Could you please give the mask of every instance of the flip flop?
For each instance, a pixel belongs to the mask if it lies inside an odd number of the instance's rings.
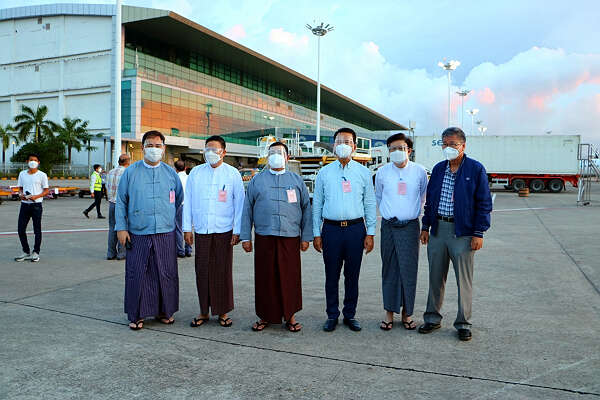
[[[295,333],[301,331],[302,328],[298,322],[294,323],[286,322],[285,325],[288,330],[289,331]]]
[[[264,321],[258,321],[252,326],[252,330],[255,331],[262,331],[266,327],[270,324],[269,323]]]
[[[380,329],[387,331],[391,330],[393,326],[393,321],[388,322],[384,321],[381,321]]]
[[[210,319],[208,318],[193,318],[193,321],[190,322],[190,326],[196,328],[194,327],[198,327],[202,325]]]
[[[233,322],[229,317],[225,319],[219,317],[218,321],[221,326],[224,327],[231,327]]]
[[[162,323],[167,325],[174,324],[175,320],[173,319],[161,317],[159,320]]]
[[[402,321],[402,322],[404,329],[408,330],[412,330],[416,329],[416,323],[412,320],[408,320],[410,321]]]
[[[129,328],[132,330],[141,330],[143,327],[144,320],[140,320],[134,323],[135,322],[132,322],[130,323]],[[134,326],[131,326],[131,324],[134,324]]]

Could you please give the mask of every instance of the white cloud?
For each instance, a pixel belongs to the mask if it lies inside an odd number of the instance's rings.
[[[307,35],[297,35],[297,34],[285,31],[283,28],[277,28],[275,29],[271,29],[269,33],[269,41],[272,43],[283,46],[289,48],[294,48],[303,50],[307,49],[309,40]]]
[[[239,41],[247,36],[247,34],[242,24],[238,24],[233,26],[224,33],[224,36],[228,37],[230,39],[235,41]]]

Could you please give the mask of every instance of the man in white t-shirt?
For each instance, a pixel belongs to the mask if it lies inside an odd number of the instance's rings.
[[[18,178],[19,195],[21,200],[21,204],[18,221],[18,232],[23,252],[21,256],[15,258],[15,261],[20,262],[25,261],[38,262],[42,237],[41,225],[42,213],[42,204],[43,198],[49,193],[49,188],[47,175],[43,172],[38,170],[39,162],[39,157],[33,153],[28,156],[28,170],[21,171]],[[35,242],[33,252],[30,252],[26,231],[30,219],[33,219],[33,225],[35,238]]]
[[[412,330],[417,326],[411,318],[414,307],[416,288],[419,248],[420,225],[418,219],[424,203],[428,181],[424,167],[409,160],[413,145],[412,140],[399,132],[387,139],[390,162],[378,170],[375,181],[376,200],[382,217],[381,230],[382,286],[384,308],[386,314],[379,328],[389,331],[393,325],[394,312],[402,315],[402,324],[405,329]]]
[[[191,257],[192,251],[192,246],[188,244],[184,241],[184,236],[182,228],[183,204],[177,209],[176,214],[176,230],[177,250],[177,254],[179,258],[186,257]],[[181,160],[177,160],[174,164],[175,169],[179,177],[182,184],[184,193],[185,193],[186,186],[188,175],[185,170],[185,162]]]

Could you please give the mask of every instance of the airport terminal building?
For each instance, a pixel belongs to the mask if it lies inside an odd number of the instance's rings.
[[[205,137],[216,134],[224,136],[228,143],[228,153],[241,165],[251,162],[258,138],[269,133],[282,137],[296,135],[302,140],[315,140],[317,82],[171,11],[123,5],[121,30],[121,110],[122,150],[131,154],[134,160],[142,159],[140,136],[149,129],[160,130],[167,138],[167,161],[177,158],[200,160]],[[115,130],[114,66],[115,60],[115,5],[53,4],[0,10],[0,100],[0,124],[7,124],[19,113],[21,103],[33,107],[44,104],[49,108],[48,118],[59,123],[65,116],[88,120],[90,132],[104,135],[97,143],[91,162],[108,162]],[[321,98],[321,141],[330,141],[334,130],[342,126],[350,126],[362,136],[371,137],[375,132],[405,130],[404,126],[322,85]],[[87,164],[87,152],[74,155],[74,163]]]

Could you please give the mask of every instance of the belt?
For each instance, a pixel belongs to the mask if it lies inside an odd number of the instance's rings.
[[[440,220],[452,223],[454,222],[454,217],[443,216],[441,215],[437,215],[437,219]]]
[[[324,219],[323,223],[342,227],[345,227],[356,224],[360,223],[364,223],[364,219],[362,218],[358,218],[356,219],[339,221],[335,220]]]

